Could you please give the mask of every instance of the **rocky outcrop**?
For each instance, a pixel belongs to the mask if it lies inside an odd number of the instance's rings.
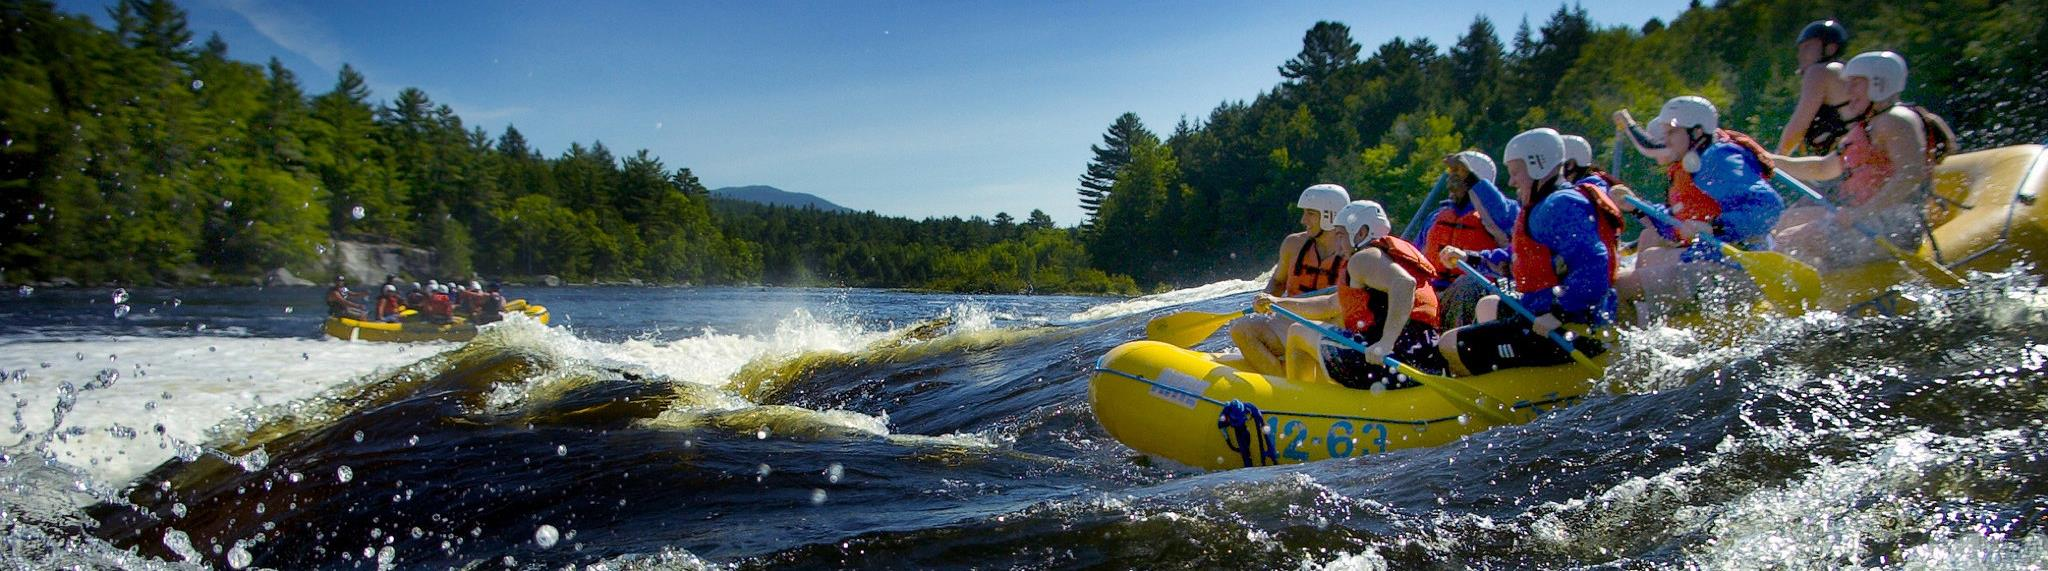
[[[382,244],[337,240],[327,254],[327,265],[334,268],[353,283],[381,284],[387,274],[417,281],[439,277],[435,272],[435,253],[429,250],[394,244]]]
[[[538,278],[542,284],[548,287],[560,287],[563,282],[558,276],[550,275],[542,275]]]
[[[284,268],[276,268],[265,274],[261,279],[261,284],[267,287],[286,286],[314,286],[315,282],[301,278]]]

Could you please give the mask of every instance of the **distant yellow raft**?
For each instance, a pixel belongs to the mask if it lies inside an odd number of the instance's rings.
[[[438,324],[421,321],[403,321],[399,323],[391,323],[330,316],[323,325],[323,331],[329,336],[341,339],[384,342],[466,341],[475,337],[478,328],[459,316],[452,323]],[[545,306],[528,304],[524,299],[509,301],[506,305],[506,313],[521,313],[544,324],[549,322],[549,313]]]
[[[1244,455],[1233,449],[1233,440],[1218,423],[1225,406],[1235,400],[1251,404],[1262,414],[1278,463],[1286,464],[1387,453],[1395,449],[1439,446],[1492,427],[1426,387],[1373,392],[1322,382],[1301,382],[1249,372],[1234,357],[1220,360],[1209,354],[1142,339],[1118,346],[1099,359],[1089,385],[1090,404],[1099,423],[1116,439],[1134,449],[1197,468],[1218,469],[1245,467]],[[1593,387],[1593,378],[1581,366],[1571,365],[1515,369],[1458,379],[1515,408],[1515,418],[1523,423],[1544,412],[1575,402]],[[1250,453],[1257,465],[1259,453]]]

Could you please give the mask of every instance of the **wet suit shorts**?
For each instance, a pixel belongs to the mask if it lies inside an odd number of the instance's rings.
[[[1459,359],[1472,374],[1481,374],[1508,368],[1557,365],[1574,362],[1573,358],[1552,340],[1534,333],[1528,320],[1515,315],[1458,329],[1458,343],[1457,350]],[[1575,347],[1590,357],[1604,353],[1606,346],[1592,335],[1572,335],[1571,339]]]
[[[1341,345],[1325,344],[1325,366],[1332,379],[1344,386],[1356,389],[1369,389],[1376,383],[1384,383],[1384,389],[1400,389],[1419,385],[1413,381],[1395,374],[1379,363],[1368,363],[1364,353]],[[1405,363],[1427,372],[1442,372],[1448,364],[1436,347],[1438,336],[1436,329],[1411,320],[1397,338],[1393,356]],[[1344,335],[1361,344],[1369,346],[1379,340],[1358,332],[1344,331]]]

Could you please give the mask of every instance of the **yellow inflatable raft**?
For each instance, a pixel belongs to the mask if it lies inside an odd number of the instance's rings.
[[[328,317],[323,325],[323,331],[329,336],[341,339],[384,342],[468,341],[477,335],[477,327],[468,323],[466,319],[457,316],[452,323],[440,324],[410,319],[414,312],[407,309],[404,315],[409,319],[396,323],[361,320],[343,317]],[[506,313],[521,313],[544,324],[549,322],[549,312],[544,306],[528,304],[524,299],[507,301]]]
[[[1293,463],[1378,454],[1398,449],[1437,446],[1489,428],[1489,424],[1446,399],[1441,393],[1424,387],[1377,391],[1353,389],[1323,381],[1300,382],[1250,372],[1234,357],[1222,358],[1160,342],[1140,340],[1120,345],[1099,359],[1090,382],[1090,401],[1097,420],[1115,438],[1134,449],[1197,468],[1220,469],[1272,463]],[[1586,369],[1573,365],[1517,369],[1457,379],[1514,408],[1516,421],[1526,422],[1541,413],[1573,403],[1594,386]],[[1232,403],[1240,414],[1255,409],[1272,447],[1269,461],[1257,432],[1251,432],[1250,449],[1233,429],[1250,418],[1225,420]]]
[[[1090,382],[1090,402],[1098,421],[1111,435],[1133,449],[1198,468],[1219,469],[1378,454],[1397,449],[1440,445],[1491,427],[1433,390],[1421,387],[1377,392],[1351,389],[1327,382],[1301,382],[1244,371],[1241,362],[1143,339],[1121,345],[1099,359]],[[1955,272],[2003,270],[2022,260],[2048,269],[2048,212],[2037,201],[2048,187],[2048,151],[2041,145],[2021,145],[1952,156],[1939,167],[1928,213],[1932,239],[1924,242],[1917,254]],[[1586,370],[1573,364],[1553,367],[1517,369],[1457,379],[1516,409],[1515,420],[1525,422],[1540,413],[1575,402],[1595,385]],[[1824,309],[1890,311],[1901,309],[1892,287],[1918,277],[1898,261],[1887,261],[1824,274]],[[1272,447],[1270,461],[1259,433],[1233,431],[1233,426],[1262,425]]]

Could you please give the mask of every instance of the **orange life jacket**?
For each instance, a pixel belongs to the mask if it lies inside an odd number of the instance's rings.
[[[1348,256],[1333,256],[1328,259],[1311,260],[1309,250],[1316,247],[1316,238],[1309,237],[1298,252],[1294,266],[1288,276],[1285,295],[1290,296],[1299,296],[1309,292],[1329,287],[1336,284],[1344,271]],[[1318,248],[1317,254],[1321,254]]]
[[[385,317],[398,315],[404,308],[399,297],[395,294],[386,294],[379,297],[377,308],[377,317],[381,318]]]
[[[1368,243],[1365,247],[1377,249],[1416,280],[1414,305],[1409,314],[1409,320],[1434,328],[1440,326],[1438,297],[1430,282],[1438,276],[1433,266],[1410,242],[1393,236],[1384,236]],[[1377,316],[1387,311],[1388,297],[1384,291],[1352,285],[1347,271],[1337,290],[1343,320],[1342,325],[1346,330],[1363,333],[1370,337],[1379,336],[1382,324]]]
[[[1541,201],[1524,206],[1516,223],[1512,240],[1512,273],[1517,291],[1525,293],[1543,290],[1557,286],[1560,282],[1555,260],[1550,249],[1535,240],[1527,228],[1527,220]],[[1571,187],[1588,199],[1594,206],[1599,237],[1609,249],[1607,272],[1611,282],[1618,270],[1618,236],[1623,223],[1622,213],[1605,194],[1592,184],[1581,184]]]
[[[1485,226],[1478,209],[1475,205],[1471,210],[1462,215],[1457,214],[1449,207],[1441,208],[1426,235],[1423,250],[1429,263],[1440,275],[1451,276],[1462,274],[1462,270],[1454,266],[1444,266],[1438,258],[1442,249],[1447,246],[1469,251],[1491,250],[1500,246]]]
[[[1682,162],[1675,162],[1667,166],[1667,175],[1671,183],[1667,202],[1673,216],[1678,219],[1712,223],[1720,217],[1722,210],[1717,201],[1696,185],[1691,172],[1684,169]],[[1774,166],[1765,149],[1747,135],[1733,130],[1722,129],[1717,132],[1717,142],[1730,142],[1738,145],[1749,151],[1761,167],[1760,175],[1768,181],[1773,175]]]
[[[447,317],[453,315],[453,304],[446,294],[435,293],[430,295],[425,304],[424,313],[435,316]]]

